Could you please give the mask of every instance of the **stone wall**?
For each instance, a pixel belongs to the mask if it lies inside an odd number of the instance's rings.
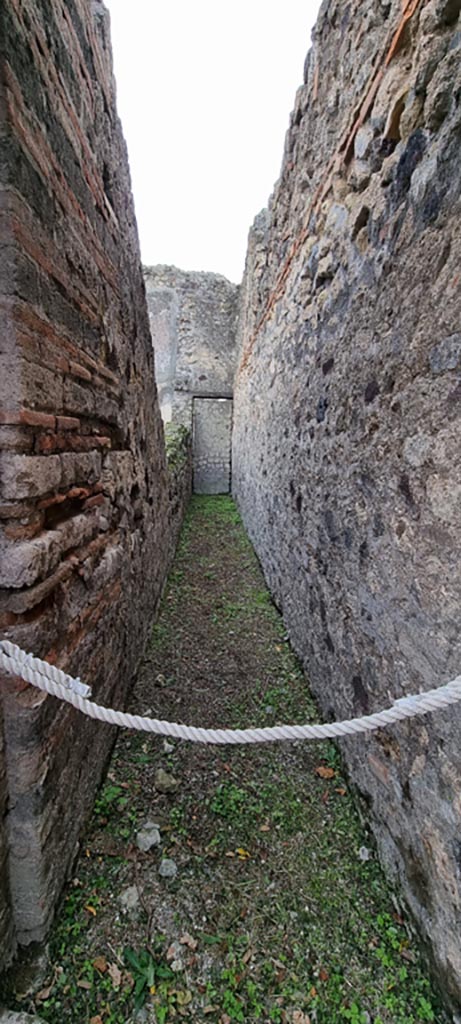
[[[172,562],[176,549],[182,525],[192,491],[193,470],[192,465],[192,448],[190,432],[180,424],[166,423],[165,428],[165,436],[169,486],[168,521],[168,541],[169,547],[168,564]]]
[[[8,962],[15,949],[15,939],[9,889],[8,851],[8,842],[5,821],[8,808],[8,793],[6,771],[6,765],[4,753],[2,711],[0,706],[0,965]]]
[[[0,965],[8,960],[15,947],[9,892],[8,861],[8,845],[6,829],[6,820],[8,796],[3,735],[3,713],[0,705],[0,880]],[[5,44],[2,20],[4,15],[0,9],[0,144],[4,143],[6,135],[6,94],[4,77],[1,72],[5,49]],[[6,233],[4,192],[0,187],[0,280],[4,281],[11,280],[11,268],[5,265],[5,255],[8,239]],[[0,343],[0,367],[8,342],[7,331],[3,325]],[[14,388],[16,381],[16,366],[11,358],[9,368],[10,386]],[[2,165],[0,161],[0,181],[3,185]],[[3,431],[0,420],[0,440]],[[0,473],[3,466],[0,461]]]
[[[461,201],[461,51],[460,0],[365,0],[331,0],[323,3],[287,135],[281,177],[267,210],[258,217],[251,236],[242,293],[241,360],[235,388],[233,481],[236,498],[295,647],[302,658],[326,717],[337,718],[379,710],[394,698],[444,683],[461,672],[461,465],[459,420],[461,405]],[[437,979],[457,1004],[461,998],[461,855],[461,764],[459,750],[461,712],[457,708],[342,745],[352,777],[368,805],[383,862],[401,888],[437,963]]]
[[[220,275],[198,272],[184,272],[174,267],[158,266],[144,269],[150,323],[155,353],[156,373],[159,385],[159,394],[164,418],[180,422],[190,430],[192,426],[192,401],[195,396],[232,397],[234,376],[236,367],[236,330],[239,288]]]
[[[231,481],[231,446],[233,401],[228,399],[195,398],[193,405],[193,488],[195,493],[208,494],[229,494]]]
[[[0,513],[2,526],[0,613],[3,635],[92,684],[95,701],[122,708],[165,578],[168,554],[168,486],[162,428],[153,378],[153,359],[125,145],[116,112],[107,12],[97,0],[8,0],[0,11],[1,206],[0,300],[3,317],[0,362],[2,468]],[[16,936],[22,944],[44,938],[115,734],[112,729],[91,723],[73,710],[22,685],[2,681],[5,761],[0,763],[0,924],[4,959],[13,943],[4,922],[4,762],[8,789],[9,876]]]

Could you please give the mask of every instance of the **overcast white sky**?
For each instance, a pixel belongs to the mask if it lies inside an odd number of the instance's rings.
[[[255,216],[267,202],[280,170],[285,134],[297,87],[302,82],[304,58],[310,45],[310,35],[320,0],[234,0],[225,4],[209,0],[106,0],[111,16],[118,105],[128,146],[143,262],[174,264],[186,270],[207,270],[222,273],[235,282],[242,276],[248,230]]]

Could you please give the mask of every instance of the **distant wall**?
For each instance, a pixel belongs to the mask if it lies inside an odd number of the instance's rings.
[[[116,112],[107,12],[98,0],[5,0],[0,11],[0,125],[3,147],[0,169],[0,302],[2,318],[0,365],[0,437],[3,450],[0,490],[1,544],[0,616],[3,635],[91,683],[95,701],[122,708],[164,582],[168,556],[168,485],[161,420],[156,396],[152,350],[125,145]],[[0,761],[0,953],[5,960],[12,948],[6,908],[5,823],[9,844],[8,868],[14,930],[21,944],[44,938],[116,732],[25,686],[2,681],[5,759]]]
[[[193,488],[195,493],[208,494],[224,494],[230,492],[231,471],[232,399],[195,398],[193,405]]]
[[[331,0],[323,3],[287,135],[281,176],[267,211],[258,218],[250,236],[240,320],[240,364],[235,386],[233,479],[235,494],[273,593],[327,718],[340,718],[375,711],[403,694],[439,685],[461,673],[461,331],[461,49],[460,0],[390,1]],[[403,892],[436,959],[438,980],[458,1005],[461,999],[461,948],[458,936],[461,908],[461,711],[457,708],[342,744],[352,776],[368,804],[383,861]]]
[[[192,401],[194,396],[232,396],[236,361],[236,330],[239,288],[220,275],[209,273],[181,271],[174,267],[158,266],[144,269],[150,323],[155,354],[156,369],[164,418],[182,423],[192,429]]]

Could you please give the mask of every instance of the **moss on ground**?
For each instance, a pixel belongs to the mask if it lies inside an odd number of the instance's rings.
[[[121,734],[51,941],[49,973],[44,982],[19,1001],[9,989],[9,1003],[38,1013],[51,1024],[124,1024],[128,1021],[252,1022],[290,1024],[418,1024],[446,1021],[423,969],[413,933],[380,871],[372,841],[360,824],[337,751],[332,744],[289,744],[247,748],[208,748],[147,738],[140,734]],[[131,706],[142,713],[204,725],[242,725],[315,720],[318,715],[301,669],[288,644],[283,624],[270,598],[234,505],[229,498],[195,497],[191,504],[158,621],[153,631]],[[160,824],[162,848],[140,853],[135,834],[147,819]],[[166,796],[156,790],[156,773],[160,766],[180,783],[176,792]],[[158,867],[164,858],[175,861],[178,873],[170,880],[159,877]],[[133,909],[122,906],[128,892],[135,893]]]

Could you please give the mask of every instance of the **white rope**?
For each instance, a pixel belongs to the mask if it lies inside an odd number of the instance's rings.
[[[126,713],[103,707],[87,699],[91,691],[78,679],[74,679],[57,668],[26,653],[8,641],[0,641],[0,666],[9,674],[20,677],[37,688],[68,703],[89,717],[112,725],[197,742],[212,744],[245,744],[286,740],[321,739],[349,736],[376,730],[403,720],[444,708],[461,700],[461,676],[438,688],[396,700],[391,707],[377,713],[336,723],[293,725],[248,729],[207,729],[177,724]]]

